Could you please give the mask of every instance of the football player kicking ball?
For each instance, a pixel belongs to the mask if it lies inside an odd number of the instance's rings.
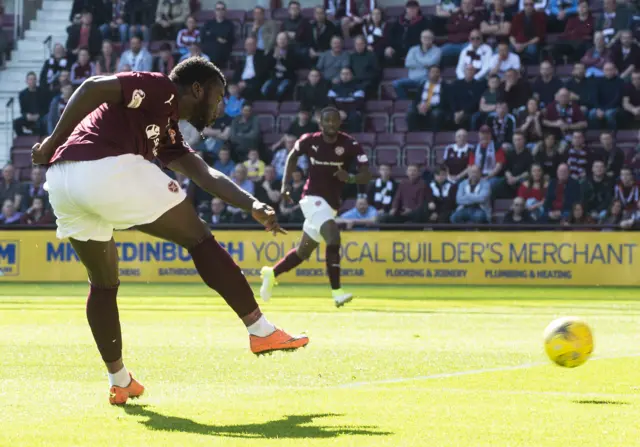
[[[320,124],[321,132],[303,135],[295,144],[287,159],[281,195],[290,201],[291,177],[296,168],[298,158],[305,154],[310,160],[309,176],[304,188],[300,206],[305,218],[302,239],[297,247],[289,252],[273,267],[263,267],[261,271],[262,283],[260,291],[261,297],[266,301],[270,299],[273,286],[277,284],[276,279],[280,275],[293,269],[309,258],[322,240],[326,241],[326,267],[329,278],[335,305],[339,307],[352,300],[352,294],[346,292],[341,288],[340,277],[340,230],[335,220],[344,183],[367,184],[371,178],[367,156],[358,142],[350,136],[340,131],[341,119],[338,109],[328,107],[321,112]],[[358,174],[349,174],[346,170],[355,161],[358,166]]]
[[[91,78],[84,82],[70,99],[52,135],[33,148],[32,156],[34,164],[49,164],[46,185],[57,220],[57,237],[68,238],[88,273],[90,289],[86,307],[87,318],[99,351],[107,367],[110,386],[109,403],[122,404],[143,394],[144,388],[125,368],[122,357],[122,338],[116,297],[119,285],[117,249],[113,237],[113,230],[134,228],[147,234],[173,242],[188,249],[198,272],[205,283],[220,294],[248,328],[251,350],[256,354],[277,350],[291,350],[306,346],[308,337],[294,337],[277,328],[264,317],[244,276],[227,252],[217,243],[208,227],[199,218],[180,186],[150,161],[155,158],[170,169],[182,173],[208,192],[249,213],[274,234],[281,231],[273,210],[236,186],[229,178],[211,168],[185,143],[178,127],[178,119],[185,119],[200,130],[214,122],[226,85],[224,77],[216,66],[201,58],[190,58],[176,66],[168,77],[160,74],[138,72]]]

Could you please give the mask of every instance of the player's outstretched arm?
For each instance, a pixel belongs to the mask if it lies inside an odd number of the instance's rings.
[[[171,170],[181,173],[190,179],[209,194],[216,196],[234,207],[242,209],[248,212],[269,231],[275,232],[287,233],[280,228],[276,218],[276,213],[271,207],[259,201],[253,196],[238,186],[228,177],[222,173],[208,166],[199,156],[194,153],[189,153],[179,158],[168,165]]]

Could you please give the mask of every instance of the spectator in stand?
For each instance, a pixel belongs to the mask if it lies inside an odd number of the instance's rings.
[[[587,0],[581,0],[578,9],[578,14],[568,18],[566,26],[560,40],[553,45],[553,52],[555,59],[561,63],[565,57],[571,62],[579,61],[589,47],[593,37],[595,25],[595,21],[589,9],[589,5]]]
[[[463,79],[454,81],[451,88],[452,96],[451,94],[452,108],[454,113],[453,117],[456,127],[469,127],[471,121],[471,117],[477,112],[482,95],[486,87],[486,82],[475,80],[475,69],[472,65],[468,65],[465,69],[465,76]]]
[[[375,0],[324,0],[324,6],[331,19],[339,22],[345,39],[353,35],[354,29],[358,29],[363,23],[365,17],[372,13],[376,6]]]
[[[244,161],[247,157],[249,149],[260,147],[261,141],[261,137],[258,117],[253,115],[253,109],[251,103],[245,103],[242,109],[242,114],[232,120],[229,141],[233,144],[237,161],[238,160]]]
[[[256,6],[253,11],[253,24],[247,36],[256,39],[256,46],[258,50],[260,50],[266,54],[274,48],[277,35],[279,31],[279,24],[273,20],[265,20],[265,9],[260,6]]]
[[[456,0],[439,0],[436,6],[436,11],[434,19],[434,26],[436,29],[438,35],[446,35],[446,24],[451,16],[455,14],[459,11],[460,2]]]
[[[377,210],[369,204],[366,197],[359,197],[356,201],[355,206],[342,214],[335,220],[337,224],[345,226],[350,231],[354,226],[365,227],[376,223],[378,215]]]
[[[504,179],[492,192],[494,197],[514,198],[521,184],[529,178],[531,167],[533,164],[533,157],[530,151],[526,147],[526,140],[524,136],[521,132],[516,132],[513,136],[513,150],[506,151],[506,160],[504,170]]]
[[[309,49],[312,42],[312,34],[310,25],[308,20],[302,16],[300,3],[296,0],[291,0],[288,4],[288,14],[287,18],[283,20],[280,31],[286,32],[290,42],[292,42],[294,46],[294,50],[300,57],[304,57],[309,54]]]
[[[285,135],[283,140],[284,146],[279,149],[274,149],[274,155],[271,163],[275,170],[277,179],[282,180],[285,172],[286,160],[289,154],[293,149],[297,140],[297,138],[291,135]],[[308,158],[304,155],[298,158],[297,168],[304,172],[308,170]]]
[[[587,125],[587,121],[582,112],[578,103],[571,100],[569,91],[565,88],[561,88],[557,94],[557,99],[548,105],[545,110],[545,115],[543,121],[543,125],[555,132],[559,139],[565,137],[573,131],[586,129]]]
[[[475,77],[476,80],[483,80],[487,75],[492,67],[490,64],[493,53],[493,51],[489,45],[483,43],[481,34],[479,30],[473,30],[469,36],[470,43],[462,49],[459,55],[456,71],[456,75],[458,79],[464,78],[464,71],[466,66],[471,65],[475,68],[476,72]]]
[[[467,175],[470,154],[473,150],[472,145],[468,143],[468,134],[466,130],[462,128],[456,131],[455,136],[456,142],[445,147],[443,157],[443,165],[447,168],[448,176],[448,180],[452,183],[457,183]]]
[[[607,62],[604,67],[604,77],[598,80],[596,84],[595,107],[589,111],[589,117],[590,127],[596,129],[601,128],[604,123],[611,132],[617,130],[617,119],[622,100],[624,86],[624,82],[621,78],[617,76],[617,71],[615,66],[612,62]]]
[[[223,146],[218,153],[218,160],[214,163],[213,167],[217,170],[230,177],[231,177],[235,169],[236,164],[231,158],[231,150],[227,147]]]
[[[488,181],[491,189],[503,180],[501,176],[506,160],[504,150],[499,146],[495,145],[493,141],[490,127],[483,125],[479,131],[479,142],[474,150],[470,153],[469,160],[469,167],[475,166],[479,168],[482,178]]]
[[[32,225],[50,225],[55,223],[55,218],[52,214],[46,207],[45,200],[41,197],[35,197],[32,202],[31,206],[24,213],[21,218],[21,224]]]
[[[96,68],[95,63],[91,62],[89,52],[85,49],[81,49],[78,54],[77,61],[72,65],[70,73],[70,78],[71,82],[74,86],[78,86],[90,77],[96,75]]]
[[[593,153],[587,148],[583,131],[574,131],[572,139],[567,152],[567,165],[568,165],[571,177],[576,180],[581,181],[586,177],[588,172],[590,172],[593,159]]]
[[[148,44],[151,40],[151,25],[153,25],[157,2],[150,0],[129,0],[126,4],[127,21],[129,25],[128,36],[138,35],[142,37],[143,41]],[[181,26],[180,23],[177,27]]]
[[[468,171],[468,179],[463,180],[459,185],[457,190],[456,199],[457,208],[451,217],[451,222],[455,224],[473,223],[478,224],[490,222],[491,214],[491,187],[488,181],[482,178],[481,171],[477,165],[471,165]]]
[[[540,66],[540,76],[533,82],[532,87],[534,97],[539,101],[541,107],[546,107],[553,102],[556,94],[563,86],[562,81],[554,75],[554,70],[552,64],[547,61],[543,61]]]
[[[586,213],[592,217],[594,221],[600,221],[604,219],[610,207],[613,195],[613,185],[606,176],[605,165],[601,160],[595,160],[592,166],[592,173],[591,177],[586,179],[581,185],[582,195],[582,203],[584,204]]]
[[[129,49],[123,52],[121,56],[118,68],[118,71],[124,71],[125,66],[129,66],[132,71],[151,71],[153,64],[153,58],[147,49],[143,47],[140,37],[136,36],[132,36],[130,39]]]
[[[390,46],[385,48],[384,55],[388,65],[395,65],[401,61],[406,55],[410,48],[420,44],[420,36],[423,31],[430,28],[429,21],[421,14],[419,2],[415,0],[408,0],[405,7],[405,12],[394,25],[390,33]]]
[[[520,111],[525,110],[528,102],[532,97],[531,88],[527,80],[520,77],[520,70],[508,69],[505,74],[503,83],[501,87],[501,96],[508,103],[508,108],[515,115]]]
[[[456,60],[466,46],[466,41],[469,35],[474,31],[478,31],[478,35],[481,35],[479,30],[483,17],[482,13],[475,10],[473,0],[462,0],[460,10],[449,18],[447,25],[447,42],[442,48],[442,55],[443,59],[446,64],[450,63]]]
[[[19,210],[24,211],[33,205],[33,201],[37,198],[42,199],[46,205],[48,202],[48,192],[44,189],[45,177],[45,172],[43,168],[39,166],[33,166],[30,175],[30,181],[26,182],[22,185],[23,199],[19,204]]]
[[[410,48],[405,59],[405,66],[408,70],[408,78],[393,80],[392,85],[398,99],[408,99],[408,90],[414,90],[427,80],[430,67],[440,64],[441,56],[441,51],[434,43],[434,34],[429,30],[424,30],[420,35],[421,44]]]
[[[600,77],[604,76],[603,69],[605,63],[611,60],[612,56],[610,49],[606,46],[604,37],[602,31],[594,32],[593,42],[594,46],[587,51],[582,58],[581,63],[586,67],[586,77]]]
[[[331,40],[331,50],[320,53],[316,66],[317,70],[321,73],[323,78],[337,84],[340,80],[341,70],[346,67],[349,67],[350,58],[349,53],[343,50],[343,40],[338,36],[334,36]]]
[[[543,207],[548,186],[548,180],[545,179],[542,168],[539,164],[535,163],[531,165],[529,178],[521,183],[518,189],[517,197],[522,199],[525,203],[526,210],[530,213],[532,217],[536,220],[540,218],[543,212]]]
[[[609,132],[602,132],[600,135],[600,141],[602,148],[598,154],[595,154],[595,159],[600,159],[604,164],[606,176],[612,181],[613,181],[619,177],[622,168],[625,163],[625,155],[624,151],[615,145],[613,135]]]
[[[487,16],[480,22],[480,30],[484,37],[486,43],[495,48],[499,42],[506,42],[511,30],[512,14],[505,10],[505,0],[492,0],[492,3],[489,7]]]
[[[512,21],[510,41],[514,51],[522,57],[525,61],[530,63],[537,62],[540,46],[545,42],[546,36],[546,17],[544,11],[537,11],[534,6],[534,0],[523,0],[523,10],[514,16]]]
[[[40,73],[40,79],[39,84],[41,89],[48,91],[53,90],[53,85],[57,82],[60,72],[64,70],[68,71],[70,67],[70,64],[66,56],[66,52],[63,45],[59,43],[56,43],[53,48],[52,54],[44,63]]]
[[[47,115],[47,134],[51,135],[60,118],[61,115],[73,92],[73,86],[70,84],[65,84],[61,89],[61,94],[53,98],[51,102],[49,107],[49,111]]]
[[[317,6],[314,11],[314,19],[311,23],[311,39],[309,51],[309,57],[315,59],[323,52],[330,50],[331,46],[331,39],[335,36],[340,36],[340,31],[334,23],[328,20],[324,7]]]
[[[594,108],[596,103],[597,82],[597,78],[586,78],[586,71],[585,66],[581,63],[576,63],[573,68],[572,72],[572,76],[566,84],[566,88],[569,90],[571,99],[572,101],[576,101],[580,104],[580,108],[583,114],[587,115],[589,109]]]
[[[507,225],[526,224],[531,224],[535,223],[535,220],[530,212],[526,207],[524,199],[520,197],[516,197],[513,201],[510,209],[505,215],[503,219],[503,224]]]
[[[614,0],[603,0],[603,11],[596,25],[596,29],[602,34],[607,46],[610,47],[618,41],[622,30],[626,29],[630,22],[631,16],[631,12],[625,2],[619,4]]]
[[[434,170],[434,178],[429,184],[426,190],[426,198],[424,208],[424,222],[450,223],[451,214],[456,207],[456,185],[448,180],[449,174],[446,165],[438,165]]]
[[[159,49],[159,54],[153,58],[152,71],[164,74],[168,76],[173,69],[176,64],[175,58],[172,53],[172,49],[170,44],[165,42],[166,43],[162,43]]]
[[[263,203],[265,203],[275,209],[277,209],[281,198],[281,181],[276,178],[276,173],[274,167],[268,164],[264,169],[264,176],[256,186],[256,198]]]
[[[160,0],[157,4],[155,18],[155,22],[152,27],[152,36],[153,40],[175,40],[178,31],[183,25],[190,12],[188,4],[180,0]],[[215,5],[217,10],[219,3]]]
[[[521,67],[520,62],[520,58],[516,53],[510,52],[508,43],[503,41],[499,43],[497,53],[492,56],[489,63],[490,70],[489,75],[498,75],[501,79],[505,76],[507,71],[512,70],[519,71]]]
[[[631,168],[625,167],[621,169],[620,180],[614,187],[614,195],[613,199],[621,202],[624,212],[632,212],[636,209],[636,204],[640,199],[640,187],[634,177]]]
[[[291,90],[295,82],[295,58],[292,48],[289,44],[289,40],[286,32],[280,32],[277,37],[276,42],[276,46],[271,53],[267,54],[267,71],[270,75],[261,88],[262,96],[266,99],[274,99],[281,102]]]
[[[623,210],[621,202],[618,200],[613,200],[611,205],[604,218],[599,221],[599,224],[604,225],[620,225],[622,221],[623,217]]]
[[[555,133],[549,132],[544,135],[544,140],[538,143],[532,152],[535,163],[541,165],[545,178],[554,178],[557,172],[557,169],[559,165],[566,162],[566,154],[564,142],[560,143],[557,138]]]
[[[634,71],[631,77],[631,83],[625,85],[622,101],[622,105],[625,115],[626,120],[632,127],[637,128],[640,121],[640,72]]]
[[[258,182],[262,180],[266,166],[264,161],[260,160],[259,153],[257,149],[251,149],[248,153],[248,159],[243,163],[247,170],[247,175],[248,179],[254,182]]]
[[[189,16],[186,21],[186,27],[180,30],[177,35],[176,42],[176,47],[179,54],[183,56],[189,52],[189,47],[194,43],[200,43],[200,31],[197,27],[196,19],[192,16]]]
[[[509,143],[512,141],[514,133],[516,129],[516,120],[514,116],[508,112],[508,105],[504,99],[499,99],[496,106],[496,112],[488,117],[486,122],[491,131],[493,140],[497,146],[501,146],[505,143]]]
[[[247,169],[243,164],[237,164],[235,167],[234,173],[232,177],[233,182],[239,187],[248,193],[254,196],[255,190],[255,184],[248,178]],[[240,224],[250,223],[252,220],[251,214],[242,209],[230,206],[227,206],[227,210],[231,216],[231,223]]]
[[[49,96],[48,92],[41,90],[37,84],[37,77],[35,72],[29,72],[26,77],[26,81],[27,87],[19,93],[19,100],[21,116],[14,120],[14,129],[17,134],[21,136],[28,135],[44,135],[46,132],[46,125],[45,116],[48,111],[49,101]]]
[[[269,62],[267,57],[262,51],[257,49],[256,44],[256,39],[252,37],[248,37],[245,41],[245,57],[241,59],[241,62],[235,70],[232,79],[233,83],[238,85],[241,95],[248,100],[254,100],[259,98],[261,88],[268,76]]]
[[[565,30],[568,18],[578,13],[578,0],[547,0],[545,10],[547,17],[547,33],[561,33]]]
[[[370,15],[365,17],[362,26],[361,34],[365,36],[369,50],[375,53],[381,63],[384,61],[386,48],[390,48],[390,37],[391,27],[388,22],[385,21],[382,10],[379,8],[374,8]]]
[[[226,18],[226,6],[224,2],[218,1],[215,7],[215,18],[206,22],[201,30],[200,35],[203,51],[220,67],[225,67],[230,58],[235,37],[235,27],[234,23]],[[245,50],[246,48],[246,40],[245,42]]]
[[[354,133],[362,131],[363,122],[361,110],[364,108],[365,93],[357,82],[354,80],[352,70],[348,67],[341,69],[340,78],[340,82],[332,85],[328,93],[330,104],[334,105],[339,110],[342,121],[342,127],[347,132]]]
[[[471,118],[471,130],[476,130],[484,124],[489,116],[496,111],[499,94],[500,80],[496,75],[491,75],[488,80],[488,87],[480,98],[479,109]]]
[[[591,217],[585,213],[584,206],[580,202],[576,202],[573,206],[569,218],[562,222],[563,225],[591,225],[595,223]]]
[[[389,213],[391,209],[393,200],[398,188],[396,181],[391,178],[391,167],[385,164],[381,164],[378,169],[379,177],[373,180],[369,183],[367,196],[368,200],[377,211],[378,215],[384,215]]]
[[[542,140],[543,135],[540,110],[538,108],[538,102],[535,98],[531,98],[527,103],[527,108],[519,113],[516,119],[516,130],[524,134],[527,145],[533,145]]]
[[[199,217],[209,225],[227,224],[230,223],[231,218],[230,214],[226,210],[226,205],[220,198],[214,197],[208,206],[205,202],[204,212],[199,213]]]
[[[328,93],[330,85],[326,80],[322,78],[320,71],[316,69],[311,69],[307,77],[307,81],[300,89],[298,95],[301,105],[301,109],[304,109],[314,111],[320,110],[328,104]]]
[[[225,106],[222,101],[218,106],[218,117],[212,126],[203,128],[202,134],[206,139],[204,140],[203,157],[208,164],[213,164],[214,160],[216,160],[221,149],[227,142],[229,140],[232,120],[230,116],[226,114],[224,110]],[[231,84],[230,88],[235,85]]]
[[[303,191],[305,184],[303,173],[300,169],[296,169],[292,175],[292,181],[290,195],[291,201],[281,200],[280,205],[280,215],[282,222],[293,223],[302,223],[304,220],[304,216],[300,208],[299,201],[301,200]]]
[[[355,39],[355,51],[350,54],[349,65],[353,72],[355,82],[359,84],[362,89],[366,92],[372,92],[376,91],[381,77],[381,69],[378,62],[378,59],[375,54],[367,49],[367,45],[364,36],[357,36]]]
[[[113,46],[111,42],[107,40],[104,40],[102,46],[102,51],[97,60],[95,64],[96,75],[111,75],[117,72],[117,68],[119,63],[119,57],[114,52]]]
[[[400,223],[405,222],[420,222],[422,217],[422,210],[427,194],[427,187],[420,175],[420,171],[418,165],[409,165],[407,168],[407,178],[400,183],[396,192],[388,215],[384,217],[383,221]]]
[[[20,208],[27,193],[26,192],[23,184],[19,183],[16,178],[16,171],[13,165],[7,164],[2,170],[2,178],[0,181],[0,203],[3,203],[7,200],[11,200],[18,210]]]
[[[551,180],[546,194],[544,208],[544,213],[540,220],[551,223],[558,223],[569,218],[573,205],[579,201],[581,195],[580,186],[578,182],[570,177],[569,172],[569,167],[565,163],[558,165],[557,178]]]
[[[0,225],[7,225],[20,224],[23,216],[17,209],[17,208],[12,200],[8,199],[3,201],[2,212],[0,215]]]
[[[93,23],[93,15],[89,12],[84,12],[81,19],[81,23],[72,25],[68,29],[68,37],[66,47],[69,59],[75,60],[79,51],[87,47],[92,58],[97,57],[100,53],[102,42],[102,36],[99,29]]]
[[[611,59],[615,64],[622,79],[628,79],[633,72],[640,68],[640,49],[634,42],[632,33],[628,30],[623,30],[620,34],[620,45],[615,45],[612,50]]]
[[[447,117],[447,108],[450,102],[449,97],[448,85],[442,81],[440,66],[432,66],[429,71],[429,78],[424,84],[420,86],[418,95],[407,115],[407,122],[409,131],[422,131],[429,130],[435,132],[441,129]]]
[[[292,122],[285,134],[294,136],[296,139],[307,133],[313,133],[319,131],[318,125],[315,121],[311,119],[311,111],[307,109],[300,108],[297,115],[295,120]]]
[[[242,111],[242,108],[246,100],[239,96],[239,89],[237,85],[233,84],[229,84],[227,90],[227,95],[223,98],[224,106],[224,114],[230,118],[234,118],[240,115]]]
[[[628,214],[628,217],[620,222],[620,228],[627,230],[632,229],[636,229],[640,228],[640,209],[636,209],[636,210]],[[637,202],[637,207],[640,208],[640,202]]]
[[[126,0],[108,0],[104,2],[105,4],[106,22],[99,26],[103,39],[110,41],[116,39],[123,44],[127,42],[128,26],[126,22]]]

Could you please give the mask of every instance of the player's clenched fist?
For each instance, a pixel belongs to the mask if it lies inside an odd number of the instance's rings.
[[[349,173],[345,170],[341,168],[337,168],[339,169],[334,173],[334,176],[340,181],[346,183],[349,179]]]
[[[39,165],[48,164],[52,156],[55,151],[55,146],[52,141],[49,137],[44,139],[42,143],[36,143],[32,148],[32,164]]]
[[[274,235],[277,233],[288,234],[284,229],[280,228],[276,215],[275,211],[269,206],[263,203],[255,201],[253,205],[252,214],[253,218],[264,226],[268,230],[266,231],[271,231]]]

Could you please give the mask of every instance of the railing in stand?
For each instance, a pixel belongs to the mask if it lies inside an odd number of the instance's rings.
[[[43,42],[44,60],[46,60],[51,56],[52,52],[53,43],[52,42],[52,35],[49,35]]]
[[[23,34],[23,27],[24,5],[24,0],[14,0],[14,21],[13,40],[17,45],[17,41],[22,38]]]
[[[5,105],[6,110],[7,108],[7,112],[5,115],[5,123],[8,128],[6,132],[6,146],[10,151],[13,145],[13,132],[14,110],[13,106],[14,104],[14,98],[10,98]]]

